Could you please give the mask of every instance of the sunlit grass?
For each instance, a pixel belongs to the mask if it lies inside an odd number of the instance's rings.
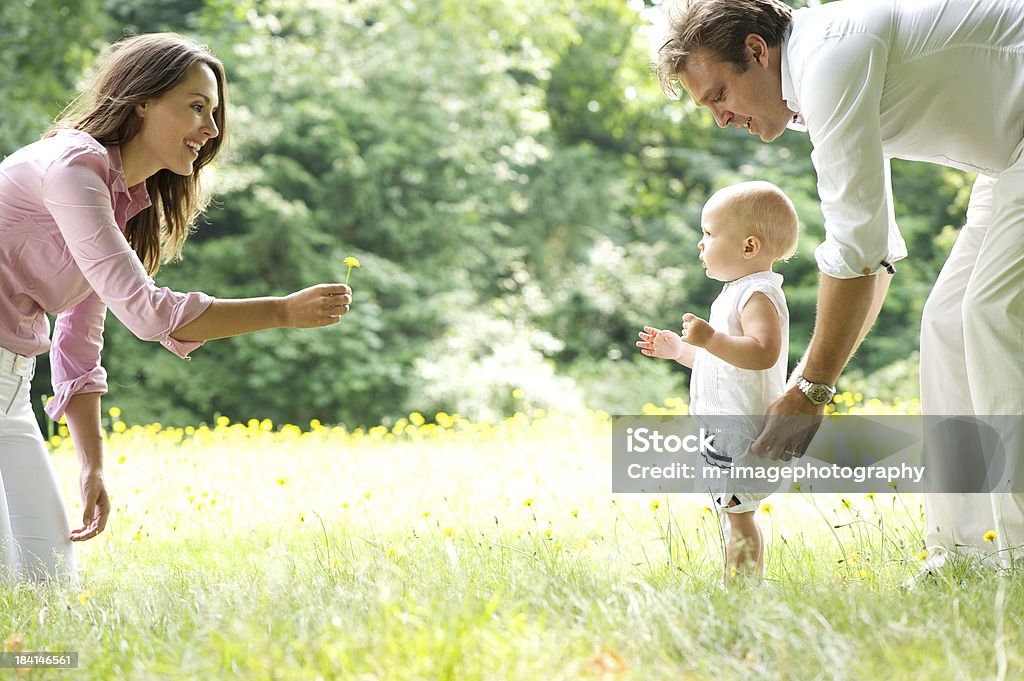
[[[411,414],[388,427],[349,431],[320,424],[277,425],[261,419],[185,429],[124,425],[119,412],[111,413],[105,469],[114,509],[107,532],[78,547],[82,582],[74,588],[21,586],[4,593],[0,616],[10,622],[8,648],[79,651],[82,669],[75,678],[441,679],[996,678],[999,666],[1021,673],[1020,572],[1005,576],[963,568],[909,594],[896,588],[920,565],[923,521],[921,499],[913,495],[774,495],[758,513],[768,541],[766,582],[757,588],[721,589],[720,527],[705,498],[695,495],[612,495],[610,418],[604,413],[554,415],[532,410],[498,423],[471,423],[454,414]],[[76,460],[66,439],[53,444],[55,463],[68,500],[76,500]],[[685,410],[681,402],[644,409]]]

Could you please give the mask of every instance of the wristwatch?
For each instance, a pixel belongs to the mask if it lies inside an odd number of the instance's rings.
[[[816,405],[822,405],[831,402],[836,392],[836,388],[825,384],[811,382],[801,376],[796,383],[796,387],[801,390],[810,401]]]

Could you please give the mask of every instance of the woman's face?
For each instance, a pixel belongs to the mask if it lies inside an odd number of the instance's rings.
[[[136,138],[132,140],[140,153],[140,160],[150,175],[162,169],[167,169],[179,175],[192,175],[194,162],[198,157],[200,148],[209,140],[219,136],[219,131],[213,115],[219,106],[217,79],[212,69],[205,63],[197,62],[188,69],[179,83],[159,98],[136,106],[136,113],[142,118],[142,126]]]

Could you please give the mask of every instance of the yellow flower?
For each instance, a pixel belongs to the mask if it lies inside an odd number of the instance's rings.
[[[929,555],[927,550],[922,550],[918,555],[918,560],[920,561],[924,561],[928,556]]]
[[[119,418],[121,414],[121,410],[117,407],[111,407],[108,411],[109,415],[113,418]]]
[[[453,528],[449,526],[444,528],[443,532],[444,536],[450,537],[454,536],[455,532]]]
[[[579,513],[580,512],[576,509],[574,509],[570,511],[570,514],[573,516],[571,517],[577,518]]]
[[[550,529],[544,531],[544,533],[543,533],[545,537],[549,538],[553,535],[553,531]]]
[[[868,493],[865,495],[865,499],[869,500],[873,500],[875,497],[875,493],[871,492],[873,493]]]
[[[532,506],[534,502],[533,498],[528,498],[523,501],[523,505],[527,507],[532,507]]]
[[[348,269],[346,274],[345,283],[348,283],[351,272],[352,269],[361,267],[359,260],[355,257],[349,256],[344,259],[344,264]]]
[[[791,486],[791,490],[794,491],[800,491],[802,487],[802,483],[798,482],[794,482]]]
[[[842,507],[845,509],[850,510],[853,508],[853,504],[848,500],[844,499],[842,499]]]
[[[761,510],[765,513],[770,515],[773,509],[773,507],[771,503],[765,503],[761,505]]]
[[[657,511],[660,506],[660,502],[656,500],[653,500],[649,508],[653,511]]]
[[[997,537],[998,539],[998,534],[994,530],[990,530],[985,533],[983,537],[985,541],[992,543]]]
[[[88,590],[79,594],[79,599],[82,604],[83,605],[87,604],[90,599],[93,595],[93,590]]]

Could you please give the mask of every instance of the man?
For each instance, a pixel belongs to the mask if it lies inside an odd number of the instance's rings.
[[[925,415],[1024,415],[1024,132],[1024,0],[924,0],[912,3],[872,0],[845,1],[794,11],[778,0],[689,0],[670,10],[668,39],[659,51],[657,71],[665,92],[678,96],[680,87],[713,113],[719,126],[744,127],[769,143],[788,127],[809,132],[827,237],[814,253],[821,273],[816,324],[806,355],[795,369],[788,391],[769,410],[770,416],[821,415],[844,366],[877,317],[897,261],[908,254],[893,217],[888,159],[894,157],[931,162],[978,173],[968,208],[967,220],[924,308],[921,338],[921,394]],[[925,499],[929,568],[940,567],[949,551],[991,553],[985,534],[995,529],[1001,558],[1024,544],[1024,494],[926,494]],[[802,455],[814,433],[790,434],[777,418],[756,441],[754,449],[774,459]],[[1008,464],[998,486],[1012,491],[1024,485],[1024,460],[1019,425],[1005,443]]]

